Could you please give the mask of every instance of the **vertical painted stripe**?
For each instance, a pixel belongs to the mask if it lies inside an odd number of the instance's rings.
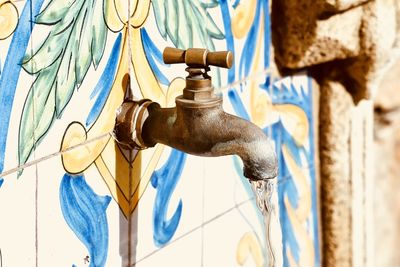
[[[164,65],[162,53],[161,52],[156,46],[151,39],[147,32],[143,27],[140,31],[141,31],[142,41],[145,54],[147,60],[154,74],[160,83],[165,85],[169,85],[169,81],[168,79],[157,66],[156,61]]]
[[[230,89],[228,93],[228,96],[232,105],[233,108],[237,116],[250,121],[250,117],[247,112],[245,107],[239,95],[236,90],[237,89]]]
[[[271,37],[271,26],[270,17],[269,4],[269,0],[262,0],[263,5],[264,23],[264,68],[268,68],[270,65],[270,55]]]
[[[246,39],[241,56],[239,66],[239,77],[240,79],[248,76],[250,72],[252,66],[256,48],[258,36],[260,23],[261,3],[261,2],[265,0],[258,0],[257,2],[256,13],[254,20]]]
[[[27,49],[32,30],[32,26],[31,15],[34,17],[39,12],[43,2],[43,0],[27,0],[22,12],[16,29],[13,35],[0,79],[0,113],[2,117],[0,124],[0,172],[3,171],[6,145],[11,113],[12,107],[13,106],[15,93],[21,69],[22,60]],[[32,6],[32,14],[31,13],[31,4]]]
[[[97,96],[95,103],[90,111],[86,121],[86,126],[88,127],[93,124],[98,117],[105,104],[111,89],[114,79],[118,63],[121,47],[121,32],[117,38],[114,44],[109,58],[105,68],[99,80],[90,96],[91,100],[92,99]]]
[[[308,97],[309,99],[308,104],[311,110],[306,114],[309,116],[310,130],[310,150],[309,157],[312,163],[309,170],[310,171],[311,183],[312,204],[313,220],[313,231],[315,254],[315,266],[318,267],[321,265],[320,260],[320,252],[319,247],[320,243],[319,239],[318,218],[317,201],[316,174],[314,158],[315,158],[314,131],[313,105],[312,79],[308,77]]]
[[[220,0],[220,5],[225,33],[225,37],[227,45],[227,49],[235,53],[234,40],[231,28],[231,19],[229,11],[229,7],[227,1],[228,0]],[[235,81],[235,76],[236,68],[234,63],[232,67],[232,68],[228,70],[228,83],[231,83]]]

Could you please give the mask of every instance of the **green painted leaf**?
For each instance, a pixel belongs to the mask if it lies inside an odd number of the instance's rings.
[[[90,29],[85,22],[87,19],[87,11],[85,12],[81,12],[78,17],[76,21],[76,26],[73,31],[72,38],[75,41],[70,45],[75,45],[74,57],[75,55],[75,67],[76,81],[78,88],[81,85],[85,75],[89,68],[92,58],[91,59],[90,43],[92,35]]]
[[[75,58],[71,50],[71,45],[65,52],[66,56],[64,56],[61,62],[57,77],[55,88],[55,104],[56,102],[55,109],[57,118],[61,117],[62,112],[72,96],[74,90],[76,85],[76,79],[75,70],[73,66],[75,65]]]
[[[107,30],[105,30],[105,26],[103,14],[103,6],[102,1],[95,1],[93,11],[91,14],[91,18],[88,18],[92,21],[91,25],[92,37],[91,44],[92,60],[95,68],[97,68],[100,62],[103,55],[106,43],[107,35]]]
[[[200,26],[199,22],[196,20],[192,20],[194,21],[190,21],[190,29],[189,33],[188,33],[192,40],[192,47],[204,47],[205,41],[205,37],[204,39],[205,33],[204,28]],[[194,11],[190,5],[185,5],[185,9],[187,14],[191,17],[195,17]]]
[[[177,14],[178,5],[177,1],[181,1],[179,0],[166,0],[166,30],[168,35],[173,43],[178,47],[179,43],[178,38],[178,28],[179,20]]]
[[[49,25],[50,29],[49,33],[41,45],[30,54],[26,54],[22,65],[25,71],[36,76],[26,99],[22,113],[19,134],[19,163],[22,164],[26,162],[35,147],[47,133],[56,118],[60,118],[65,108],[68,104],[74,92],[83,82],[92,62],[96,68],[99,64],[104,52],[107,32],[102,10],[103,6],[103,0],[51,0],[36,18],[36,23]]]
[[[33,55],[30,59],[24,61],[22,66],[27,72],[31,74],[35,74],[48,67],[54,63],[61,55],[62,53],[68,36],[61,35],[57,35],[53,37],[51,32],[47,37],[45,42],[43,44]]]
[[[69,1],[61,0],[53,0],[48,3],[48,4],[36,17],[35,23],[40,24],[47,24],[51,25],[56,23],[63,19],[75,1],[73,0],[67,0]]]
[[[207,30],[208,34],[213,38],[221,40],[225,38],[224,34],[222,32],[215,23],[213,19],[211,18],[210,14],[207,14],[207,26],[208,24]]]
[[[54,107],[50,113],[46,107],[48,103],[54,103],[54,97],[51,97],[51,93],[54,85],[54,81],[56,77],[56,73],[55,68],[46,68],[37,77],[29,92],[24,105],[21,121],[19,135],[19,163],[21,164],[26,162],[35,145],[44,133],[41,129],[46,128],[42,125],[49,125],[53,122]],[[38,90],[41,88],[45,90]],[[48,85],[50,86],[43,86]]]
[[[154,0],[152,1],[154,12],[157,17],[156,22],[158,29],[161,35],[165,40],[167,39],[166,24],[166,6],[165,1],[167,0]]]
[[[218,0],[202,0],[201,3],[202,6],[206,8],[212,8],[218,6],[219,3]]]
[[[179,38],[178,41],[178,46],[187,48],[191,47],[193,43],[192,41],[191,34],[187,17],[185,15],[185,10],[184,3],[180,1],[178,1],[178,9],[177,7],[178,15],[178,24],[177,22],[178,28],[178,36],[183,36],[187,35],[188,38]]]
[[[218,4],[218,0],[152,0],[153,9],[158,29],[161,35],[167,40],[167,35],[175,46],[179,48],[186,49],[190,47],[206,47],[212,51],[214,48],[213,39],[223,39],[224,35],[210,16],[208,9],[216,7]]]

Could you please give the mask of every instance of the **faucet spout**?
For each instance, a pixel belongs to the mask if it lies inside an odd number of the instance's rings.
[[[277,166],[276,157],[267,137],[261,129],[252,123],[243,119],[229,114],[223,111],[221,103],[213,107],[203,108],[188,108],[183,105],[179,105],[177,101],[177,108],[161,108],[156,102],[148,106],[148,116],[143,125],[142,136],[145,146],[151,147],[158,143],[163,144],[193,155],[210,157],[214,157],[230,155],[237,155],[243,160],[243,166],[244,176],[251,180],[263,180],[277,177]]]

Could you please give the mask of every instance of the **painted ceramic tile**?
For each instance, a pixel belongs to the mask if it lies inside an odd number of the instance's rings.
[[[107,188],[94,167],[89,168],[83,175],[75,176],[61,173],[62,167],[59,157],[54,157],[38,164],[38,189],[39,193],[38,202],[38,250],[39,266],[56,266],[61,263],[70,266],[84,266],[88,259],[94,262],[95,266],[101,266],[101,261],[105,262],[109,260],[115,264],[121,265],[120,251],[121,229],[121,219],[118,205],[112,201]],[[115,250],[108,251],[109,246],[114,246]]]
[[[214,85],[224,98],[224,106],[227,111],[256,123],[273,139],[280,166],[277,197],[280,205],[276,207],[282,227],[283,266],[319,266],[319,252],[314,163],[314,147],[311,87],[306,75],[281,80],[270,74],[270,44],[269,3],[265,0],[238,1],[162,0],[117,1],[81,0],[71,2],[62,0],[30,0],[25,2],[0,4],[0,19],[7,13],[7,27],[0,25],[0,88],[1,111],[0,140],[0,173],[44,158],[37,166],[19,170],[1,179],[0,196],[6,202],[14,201],[27,209],[28,218],[19,221],[34,243],[18,249],[12,245],[12,235],[6,232],[0,243],[2,259],[14,259],[17,266],[126,266],[134,264],[141,266],[173,265],[178,266],[265,266],[269,260],[265,250],[265,229],[248,182],[242,175],[240,159],[233,157],[210,159],[197,158],[160,145],[142,152],[129,152],[120,147],[112,137],[116,111],[126,96],[151,99],[165,106],[174,106],[174,97],[180,94],[184,86],[185,66],[170,66],[162,63],[162,49],[168,45],[181,48],[206,47],[212,50],[232,50],[235,54],[235,67],[229,70],[212,69]],[[18,192],[30,200],[10,198],[11,193]],[[1,207],[7,217],[14,209]],[[18,27],[14,32],[15,22],[16,9],[19,17]],[[8,220],[0,224],[2,230],[12,223]]]
[[[279,119],[271,127],[271,131],[276,147],[280,170],[278,182],[278,189],[281,225],[282,229],[283,259],[284,266],[290,266],[294,264],[301,266],[320,266],[318,222],[315,162],[313,107],[310,79],[303,75],[283,79],[272,84],[272,97],[274,109],[279,115]]]
[[[36,169],[34,165],[25,169],[26,180],[22,183],[18,180],[9,176],[4,177],[4,182],[1,187],[0,199],[1,203],[0,208],[1,215],[0,232],[0,266],[35,266],[36,262],[36,248],[35,244],[36,236],[36,224],[35,215],[37,206],[35,202],[36,190]]]
[[[138,206],[138,224],[136,251],[136,261],[139,261],[155,251],[186,235],[201,225],[202,220],[203,174],[201,171],[201,165],[198,164],[200,158],[193,158],[180,153],[180,152],[168,148],[162,158],[161,156],[160,164],[156,171],[153,175],[150,183]],[[187,247],[196,247],[200,246],[200,239],[195,239],[186,244]],[[182,169],[179,170],[179,164],[182,164]],[[133,235],[131,239],[136,239]],[[182,162],[185,162],[184,168]]]
[[[202,251],[202,236],[201,231],[199,228],[198,230],[190,233],[181,237],[170,242],[162,248],[156,249],[141,258],[138,258],[136,262],[136,266],[146,267],[159,266],[170,264],[172,264],[175,266],[204,266],[202,263],[202,259],[201,255]],[[170,258],[174,258],[173,260]]]
[[[26,91],[16,89],[23,88],[27,91],[34,78],[23,72],[20,63],[26,51],[30,51],[32,45],[30,40],[31,26],[31,15],[33,11],[22,2],[0,1],[0,104],[0,173],[17,167],[18,149],[18,137],[18,123],[20,119],[19,111],[23,108]],[[36,190],[36,167],[32,166],[25,169],[27,180],[23,183],[17,180],[18,173],[14,171],[6,176],[0,176],[0,211],[1,215],[0,232],[0,266],[34,266],[36,262],[36,224],[35,215],[37,206],[35,200],[37,195]],[[28,126],[34,126],[31,122]]]
[[[21,66],[26,51],[30,53],[32,45],[32,41],[30,40],[32,23],[30,19],[32,15],[31,11],[34,12],[38,10],[31,9],[23,2],[12,3],[1,1],[1,17],[3,22],[0,24],[5,28],[1,31],[5,36],[0,38],[0,88],[1,114],[2,114],[0,139],[0,172],[17,167],[18,151],[18,137],[18,124],[20,120],[20,112],[24,105],[26,94],[34,79],[28,74],[24,72]],[[29,118],[31,121],[26,123],[27,127],[32,127],[33,113]],[[25,90],[17,90],[17,88],[22,88]],[[17,23],[15,26],[15,19]]]
[[[265,240],[262,236],[263,231],[257,223],[258,219],[256,213],[251,214],[249,211],[253,211],[253,206],[251,202],[247,202],[244,204],[241,203],[234,208],[229,210],[222,216],[216,219],[211,223],[204,226],[204,266],[267,266],[267,254],[265,250]]]

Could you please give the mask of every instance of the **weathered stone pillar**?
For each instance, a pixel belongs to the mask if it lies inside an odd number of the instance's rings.
[[[373,192],[376,185],[373,176],[373,169],[376,165],[372,159],[373,151],[373,107],[372,100],[375,95],[380,79],[395,56],[393,51],[400,26],[399,13],[399,2],[394,0],[274,0],[272,4],[272,35],[277,65],[283,74],[295,72],[307,68],[320,84],[320,131],[321,205],[323,256],[323,267],[347,267],[397,266],[384,264],[374,265],[374,245],[378,242],[374,237]]]
[[[321,193],[321,217],[323,237],[323,266],[338,266],[342,267],[363,266],[373,266],[374,245],[373,240],[373,192],[373,176],[372,145],[372,101],[362,101],[355,104],[351,95],[341,83],[330,81],[322,81],[321,86],[320,111],[320,131]]]
[[[351,164],[350,160],[351,142],[350,144],[351,131],[352,109],[354,106],[351,96],[342,85],[336,82],[332,82],[326,81],[321,84],[320,93],[320,113],[319,130],[320,136],[319,140],[321,180],[321,217],[323,237],[322,252],[323,250],[323,266],[340,266],[344,267],[351,266],[352,255],[351,230],[352,217],[351,214]]]

